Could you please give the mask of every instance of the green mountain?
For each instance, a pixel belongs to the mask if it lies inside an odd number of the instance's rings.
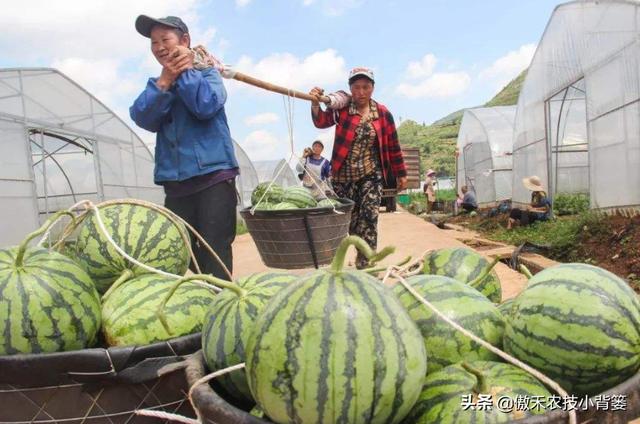
[[[406,120],[397,128],[399,139],[402,145],[413,147],[419,147],[421,151],[421,165],[422,171],[430,168],[436,170],[439,175],[455,175],[455,149],[461,120],[465,109],[462,109],[436,121],[430,125],[419,124],[411,120]],[[515,105],[526,75],[526,69],[507,85],[495,96],[483,106],[487,107]]]

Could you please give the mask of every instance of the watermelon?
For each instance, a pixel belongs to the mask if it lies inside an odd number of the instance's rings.
[[[293,186],[295,187],[289,187],[285,189],[283,197],[283,202],[286,202],[294,204],[300,208],[307,208],[314,207],[318,204],[311,192],[307,189],[303,187]]]
[[[476,290],[461,282],[445,276],[425,275],[417,275],[407,279],[408,283],[443,314],[477,336],[495,346],[501,349],[504,330],[504,320],[496,306]],[[418,300],[401,284],[397,283],[393,289],[401,302],[422,333],[429,361],[428,374],[455,363],[473,360],[499,360],[498,356],[476,343],[444,321]]]
[[[273,210],[276,204],[267,202],[262,202],[254,209],[259,210]]]
[[[102,308],[103,324],[103,332],[107,343],[111,346],[146,345],[180,336],[196,333],[201,330],[203,319],[208,310],[209,306],[216,296],[211,290],[192,283],[187,283],[179,287],[166,306],[165,312],[171,333],[167,332],[158,318],[157,313],[159,306],[168,292],[176,283],[177,279],[156,274],[145,274],[126,281],[111,290],[105,295]]]
[[[332,208],[336,206],[340,206],[341,204],[338,200],[334,199],[326,198],[318,202],[317,207],[330,207]]]
[[[489,263],[485,258],[473,250],[466,248],[444,248],[427,253],[424,258],[424,263],[422,271],[423,274],[429,274],[444,275],[455,279],[464,283],[470,284],[494,303],[499,303],[501,300],[501,286],[497,275],[493,269],[498,260],[496,259],[493,263]],[[483,278],[477,281],[487,270],[488,274]]]
[[[298,205],[288,202],[281,202],[277,204],[275,204],[272,208],[272,210],[287,210],[298,209]]]
[[[298,277],[281,272],[265,272],[255,274],[238,280],[236,285],[243,290],[241,297],[237,291],[225,289],[215,297],[203,322],[202,339],[203,354],[210,370],[217,370],[245,362],[245,347],[251,330],[258,314],[263,308],[266,302],[277,292],[295,281]],[[241,400],[253,400],[243,370],[239,370],[222,376],[217,380],[229,394]]]
[[[0,355],[8,355],[20,353],[44,353],[82,349],[94,344],[100,325],[100,300],[94,284],[88,274],[75,262],[62,254],[39,247],[27,247],[30,240],[44,233],[59,215],[57,213],[41,228],[28,236],[19,246],[0,250]]]
[[[283,201],[283,197],[284,189],[280,186],[278,184],[274,183],[269,187],[271,183],[270,181],[266,181],[258,184],[254,189],[251,196],[251,201],[254,206],[262,199],[261,203],[264,202],[275,204]],[[268,192],[264,193],[268,188]]]
[[[408,424],[420,424],[433,423],[448,424],[471,423],[500,423],[514,421],[525,417],[544,413],[547,402],[551,397],[551,393],[535,378],[519,368],[509,364],[486,361],[475,361],[473,362],[451,365],[427,376],[424,382],[424,388],[418,401],[403,423]],[[472,409],[471,405],[478,404],[479,395],[489,395],[491,401],[490,408],[476,407]],[[505,402],[498,408],[498,400],[505,397],[511,398],[512,411],[508,413]]]
[[[640,300],[626,282],[608,271],[591,265],[574,263],[558,265],[544,270],[535,275],[514,301],[510,319],[505,326],[504,349],[509,353],[549,376],[569,392],[578,395],[597,394],[622,382],[635,374],[640,369]]]
[[[426,354],[419,330],[392,292],[378,280],[361,271],[343,270],[345,255],[350,244],[356,244],[361,251],[371,253],[365,242],[357,237],[346,237],[339,247],[330,269],[316,271],[277,293],[259,314],[247,344],[246,371],[250,389],[257,403],[275,423],[397,423],[408,413],[419,395],[426,370]]]
[[[186,272],[190,259],[188,247],[184,239],[189,240],[188,235],[182,225],[177,225],[163,214],[148,207],[125,203],[112,203],[99,207],[101,218],[109,234],[118,246],[128,254],[144,264],[166,272],[181,275]],[[132,264],[120,255],[99,229],[92,211],[82,224],[76,243],[76,255],[77,259],[96,283],[99,292],[104,293],[114,281],[120,277],[125,270],[132,270],[136,276],[149,272]]]
[[[510,319],[512,309],[514,302],[514,298],[511,298],[504,301],[498,305],[498,309],[502,314],[505,319]]]

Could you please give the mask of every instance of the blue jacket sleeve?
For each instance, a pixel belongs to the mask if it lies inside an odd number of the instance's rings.
[[[321,171],[321,179],[324,180],[328,178],[329,179],[331,166],[329,161],[325,159]]]
[[[226,100],[227,94],[223,84],[222,79],[218,71],[213,68],[208,68],[202,71],[191,69],[185,71],[180,75],[176,81],[176,93],[182,100],[191,113],[198,119],[203,120],[211,119],[224,105]]]
[[[157,132],[160,128],[165,117],[170,112],[172,103],[175,96],[171,91],[163,91],[157,87],[155,78],[150,78],[145,89],[133,103],[129,110],[131,119],[142,128],[152,132]]]

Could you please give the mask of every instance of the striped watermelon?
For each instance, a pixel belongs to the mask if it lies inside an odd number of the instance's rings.
[[[102,308],[103,324],[103,333],[108,344],[112,346],[145,345],[201,331],[203,319],[208,310],[209,306],[216,296],[214,292],[193,283],[186,283],[180,286],[166,305],[165,311],[171,335],[165,330],[157,315],[159,306],[165,296],[178,280],[156,274],[146,274],[124,282],[105,296]]]
[[[361,249],[364,241],[352,236],[343,241],[329,270],[316,271],[277,293],[258,316],[247,345],[246,371],[251,392],[258,404],[272,420],[278,423],[397,423],[408,413],[419,395],[426,370],[426,356],[419,330],[388,287],[362,271],[342,271],[346,249],[357,239]]]
[[[496,306],[476,290],[461,282],[445,276],[425,275],[415,275],[406,281],[442,313],[475,335],[501,349],[504,330],[504,321]],[[392,288],[422,333],[429,362],[428,373],[434,372],[448,365],[463,361],[480,360],[499,360],[499,357],[476,343],[441,319],[412,295],[403,285],[398,283]]]
[[[272,208],[272,210],[287,210],[298,209],[297,205],[290,202],[281,202],[277,204],[275,204]]]
[[[175,224],[161,213],[146,207],[123,202],[99,207],[102,219],[111,237],[124,251],[141,262],[154,268],[180,275],[186,272],[190,260],[188,247],[183,239],[183,235],[188,236],[184,228]],[[123,258],[108,241],[99,229],[93,212],[83,222],[76,243],[76,255],[78,260],[96,283],[99,292],[104,293],[115,280],[127,269],[132,269],[137,276],[149,272],[132,264]]]
[[[480,281],[474,281],[479,277],[490,267],[492,268],[495,264],[490,264],[486,259],[476,252],[467,248],[445,248],[430,252],[425,255],[422,273],[427,274],[445,275],[467,284],[473,283],[473,287],[479,291],[495,304],[501,302],[501,286],[497,274],[491,269],[488,275]]]
[[[326,198],[321,200],[317,203],[317,207],[332,207],[342,205],[339,201],[335,199]]]
[[[43,228],[30,235],[20,246],[0,250],[0,355],[54,352],[81,349],[94,344],[100,324],[100,300],[94,284],[87,273],[75,262],[62,254],[37,247],[27,247],[28,241],[47,230],[49,221]]]
[[[314,207],[318,204],[314,197],[309,190],[303,187],[293,186],[295,187],[289,187],[285,189],[283,197],[283,202],[293,203],[300,208],[305,208]]]
[[[437,372],[428,375],[424,382],[424,388],[417,403],[404,421],[405,424],[418,424],[437,423],[444,424],[501,423],[510,422],[528,416],[542,414],[551,394],[537,379],[519,368],[509,364],[485,361],[475,361],[473,362],[451,365]],[[464,407],[465,397],[473,403],[478,403],[479,394],[491,395],[492,404],[490,409]],[[523,405],[509,413],[498,407],[497,401],[503,397],[512,398],[512,406],[518,405],[516,399],[524,399]]]
[[[202,341],[203,353],[209,369],[217,370],[245,362],[245,347],[251,330],[259,312],[263,309],[266,302],[277,292],[295,281],[298,277],[281,272],[267,272],[254,274],[238,280],[237,285],[245,292],[240,296],[235,292],[226,288],[215,297],[203,322]],[[239,370],[222,376],[217,380],[227,392],[237,398],[244,400],[252,400],[251,394],[244,372]]]
[[[270,181],[266,181],[258,184],[254,189],[252,193],[251,198],[252,205],[257,205],[262,197],[261,203],[264,202],[275,204],[283,201],[283,197],[284,189],[280,186],[278,184],[274,183],[269,187],[271,183]]]
[[[514,298],[511,298],[504,301],[498,305],[498,309],[502,314],[505,319],[510,319],[512,309],[514,302]]]
[[[640,303],[638,297],[625,281],[604,269],[584,264],[561,264],[544,270],[535,275],[524,290],[514,301],[511,319],[506,322],[504,345],[507,352],[538,369],[557,381],[568,391],[578,395],[599,393],[618,384],[635,374],[640,367]]]
[[[267,202],[261,202],[256,208],[256,210],[273,210],[275,205],[275,204]]]

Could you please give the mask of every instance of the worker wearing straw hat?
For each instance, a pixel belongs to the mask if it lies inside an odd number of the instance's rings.
[[[507,224],[507,229],[510,229],[518,223],[521,225],[528,225],[536,221],[543,221],[548,220],[551,216],[551,202],[546,193],[538,176],[531,176],[522,179],[524,187],[532,191],[531,204],[526,209],[512,208]]]
[[[372,99],[375,81],[373,70],[368,68],[358,67],[351,70],[348,80],[351,93],[351,97],[342,108],[331,110],[320,110],[320,101],[324,92],[321,88],[315,87],[308,93],[314,97],[311,108],[313,123],[318,128],[326,128],[336,125],[331,164],[331,178],[334,190],[338,196],[353,200],[355,204],[352,214],[349,232],[364,239],[373,250],[377,248],[377,228],[379,209],[382,197],[383,182],[392,176],[396,177],[398,191],[404,190],[407,185],[407,173],[399,143],[393,117],[386,107]],[[364,268],[369,264],[363,254],[359,254],[356,263],[357,268]]]
[[[131,119],[139,126],[156,134],[154,182],[163,186],[166,195],[165,206],[190,223],[203,237],[221,259],[228,270],[232,272],[232,255],[231,244],[235,238],[237,193],[235,187],[235,177],[240,173],[235,154],[224,107],[227,95],[219,72],[213,67],[194,66],[194,52],[189,49],[190,39],[188,27],[179,17],[171,16],[157,19],[141,14],[136,20],[135,27],[140,34],[150,39],[151,52],[162,67],[160,75],[149,79],[145,88],[130,108]],[[229,278],[223,267],[211,257],[204,247],[194,243],[193,248],[202,271],[223,278]]]

